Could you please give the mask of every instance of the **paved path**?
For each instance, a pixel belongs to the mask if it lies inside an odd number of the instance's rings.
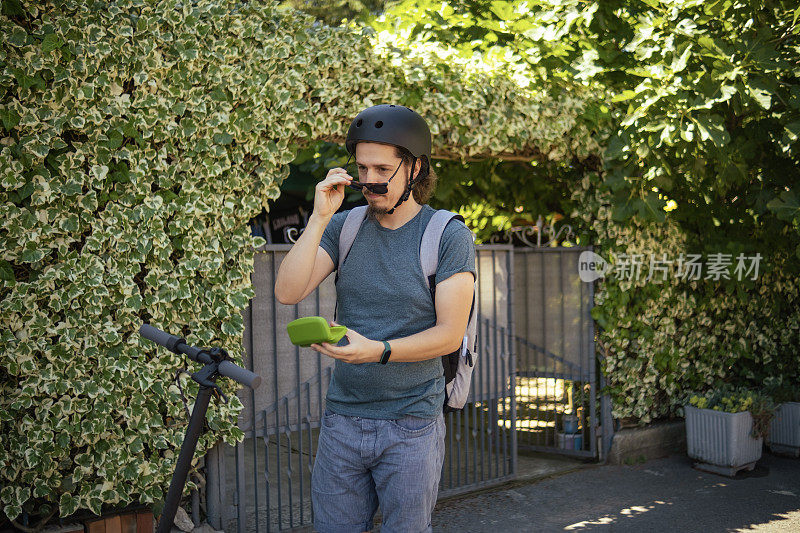
[[[753,472],[741,472],[733,479],[692,469],[692,461],[686,456],[676,455],[634,466],[597,466],[535,483],[490,491],[439,503],[433,515],[433,530],[438,533],[486,533],[573,531],[595,530],[621,532],[699,532],[706,533],[740,531],[800,532],[800,460],[775,456],[765,452]]]

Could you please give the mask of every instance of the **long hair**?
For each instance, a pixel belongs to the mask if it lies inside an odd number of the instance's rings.
[[[427,157],[416,158],[421,161],[421,166],[419,176],[412,189],[415,201],[420,204],[427,204],[434,192],[438,178]],[[403,147],[395,146],[396,155],[402,159],[404,164],[406,164],[410,167],[414,156],[410,151]]]

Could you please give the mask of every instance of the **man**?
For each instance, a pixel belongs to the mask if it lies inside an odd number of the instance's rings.
[[[336,359],[326,403],[312,475],[312,501],[315,528],[321,533],[358,533],[371,530],[374,515],[380,503],[383,533],[431,531],[430,518],[435,504],[444,455],[445,422],[443,414],[444,380],[441,356],[455,351],[461,344],[470,311],[475,276],[474,249],[470,230],[457,219],[447,225],[440,244],[434,304],[423,277],[419,256],[421,235],[434,210],[426,204],[436,179],[430,163],[431,137],[425,119],[405,106],[381,104],[364,110],[354,119],[348,131],[346,147],[356,161],[359,178],[357,182],[342,168],[333,168],[316,187],[313,212],[304,231],[280,265],[274,292],[280,303],[295,304],[312,292],[334,269],[339,260],[338,238],[348,212],[336,213],[343,201],[345,185],[363,190],[369,211],[337,276],[338,319],[347,326],[346,345],[311,345],[314,350]]]

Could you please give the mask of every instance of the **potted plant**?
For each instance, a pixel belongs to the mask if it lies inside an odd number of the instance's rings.
[[[752,470],[762,453],[763,439],[767,436],[774,411],[774,404],[771,397],[756,391],[739,388],[724,387],[701,394],[691,394],[684,406],[686,424],[687,450],[689,457],[698,460],[694,464],[694,468],[732,477],[740,470]]]
[[[765,392],[770,395],[777,406],[771,425],[767,442],[772,452],[796,457],[800,456],[800,385],[794,380],[786,380],[782,378],[768,378],[765,382]]]

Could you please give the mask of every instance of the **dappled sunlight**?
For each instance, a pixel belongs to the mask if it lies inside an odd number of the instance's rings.
[[[590,446],[585,430],[589,427],[586,417],[586,407],[583,403],[586,397],[585,384],[567,379],[538,377],[517,376],[515,391],[516,420],[514,426],[520,437],[521,446],[531,445],[573,450],[588,450]],[[512,427],[511,417],[512,397],[505,397],[494,400],[499,415],[495,420],[497,427],[509,431]],[[568,415],[577,415],[578,419],[577,434],[583,435],[576,445],[570,435],[564,435],[564,417]],[[485,401],[483,411],[487,408]]]
[[[775,519],[766,522],[749,524],[748,526],[730,530],[737,532],[754,532],[790,531],[787,528],[787,521],[791,521],[791,523],[800,522],[800,510],[797,510],[784,513],[774,513]]]
[[[591,526],[612,524],[620,518],[632,518],[643,514],[654,509],[660,505],[672,505],[672,503],[659,500],[655,500],[652,505],[645,505],[631,506],[623,509],[616,515],[611,515],[607,514],[592,520],[581,521],[564,527],[564,530],[571,531],[575,531],[585,529]]]
[[[549,378],[541,378],[517,377],[516,395],[519,401],[546,400],[546,399],[563,400],[564,398],[566,380]]]
[[[516,428],[519,430],[528,430],[534,428],[555,428],[555,421],[535,420],[516,419]],[[498,426],[503,427],[507,429],[511,429],[511,421],[506,419],[504,420],[498,420]]]
[[[569,402],[569,386],[565,379],[517,377],[517,385],[515,389],[516,398],[518,403],[528,402],[545,404],[549,402],[555,404],[554,409],[560,412],[569,412],[568,406]],[[509,403],[511,398],[498,398],[498,403]],[[476,407],[479,407],[487,402],[475,402]],[[564,404],[565,400],[568,404]]]

